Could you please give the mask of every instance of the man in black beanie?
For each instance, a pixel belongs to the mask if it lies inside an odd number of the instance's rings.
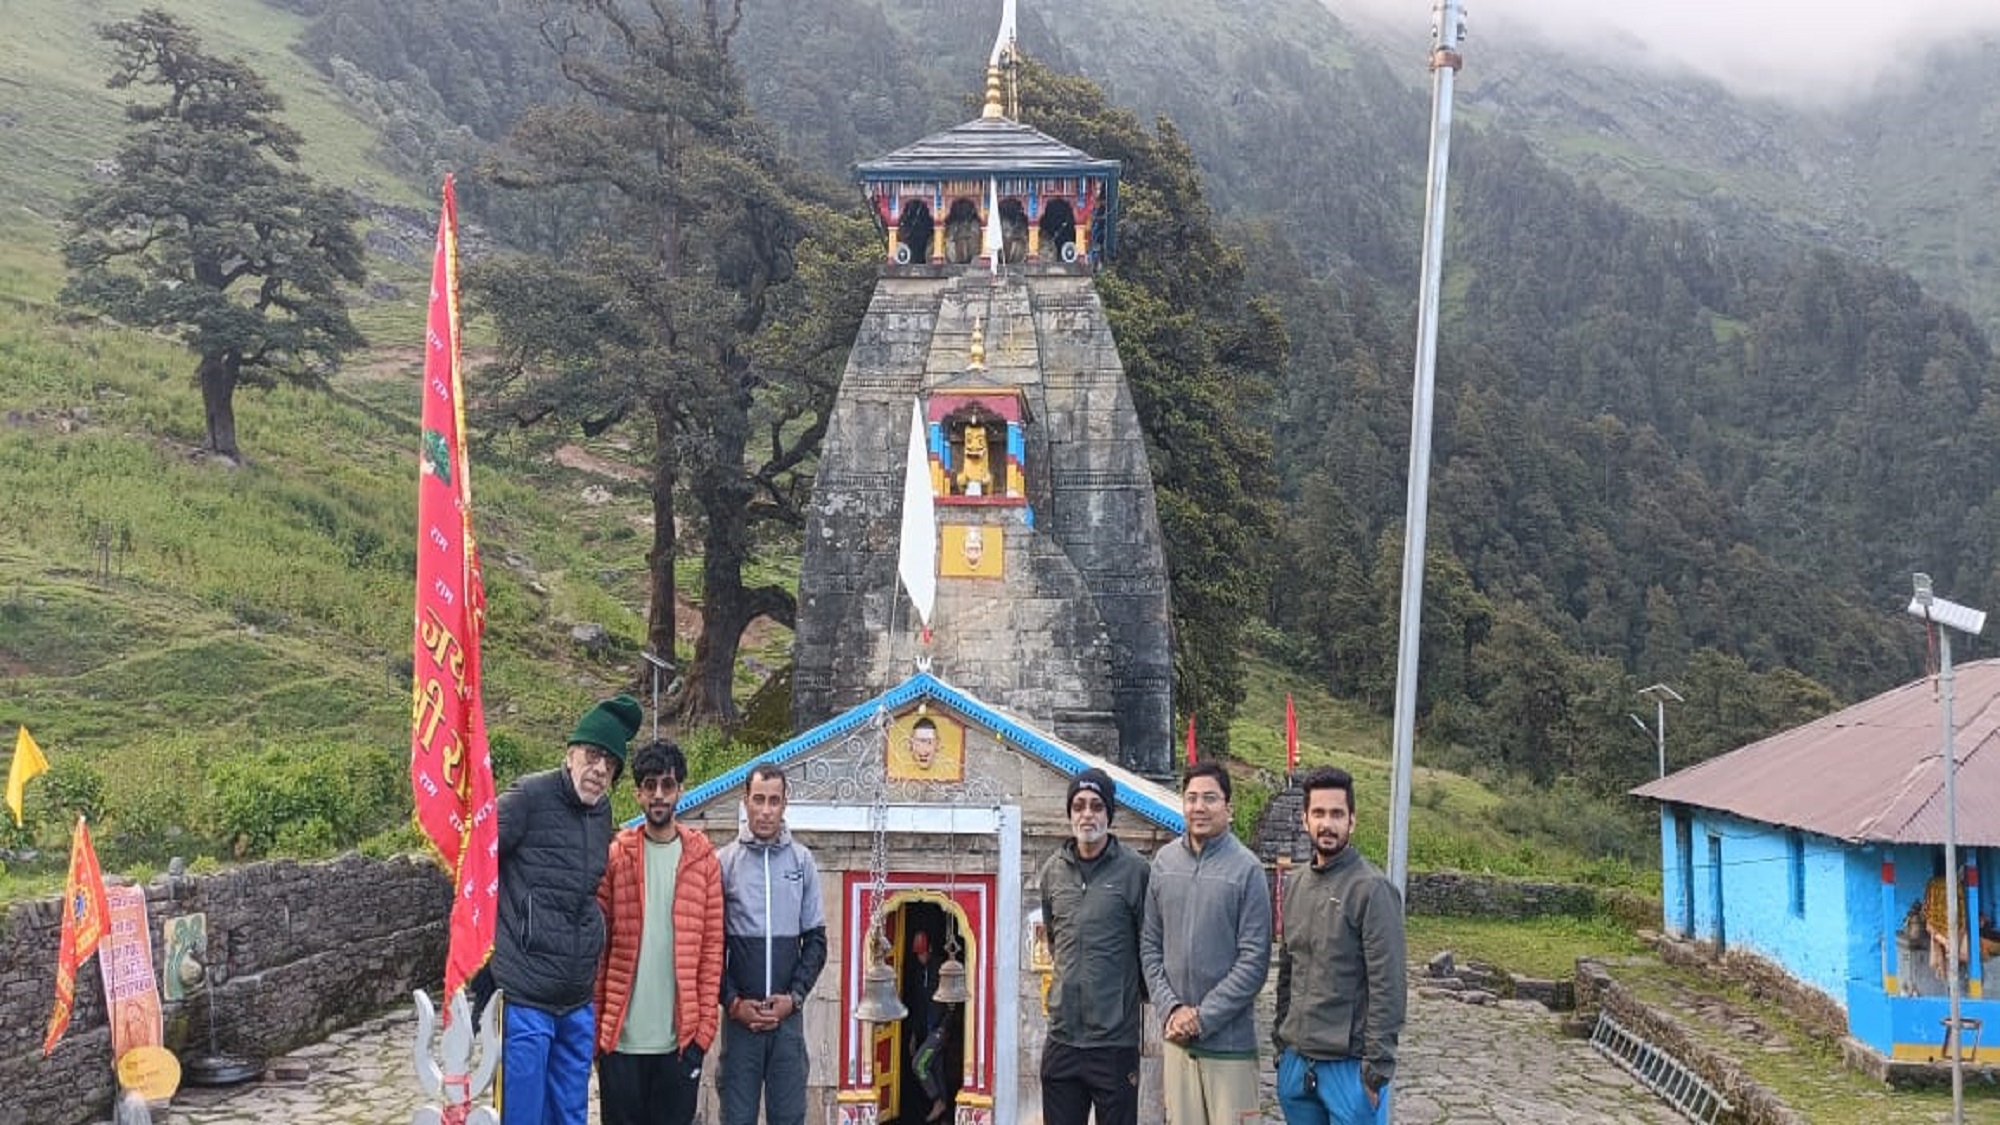
[[[1151,869],[1145,859],[1126,848],[1108,831],[1117,806],[1116,782],[1102,770],[1090,767],[1075,775],[1068,786],[1066,806],[1073,836],[1039,868],[1043,918],[1055,974],[1048,992],[1049,1031],[1040,1069],[1044,1125],[1085,1125],[1094,1107],[1097,1125],[1136,1125],[1144,985],[1138,946]]]
[[[504,997],[504,1064],[501,1095],[502,1125],[586,1125],[588,1085],[595,1040],[594,983],[607,928],[595,894],[606,867],[612,830],[609,794],[643,718],[639,703],[622,694],[589,709],[571,732],[560,767],[519,777],[498,799],[499,912],[490,974]]]

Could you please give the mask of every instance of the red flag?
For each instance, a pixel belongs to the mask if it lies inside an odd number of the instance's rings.
[[[74,1009],[76,969],[95,953],[108,928],[108,910],[101,870],[83,817],[79,816],[73,836],[71,859],[65,888],[56,981],[56,998],[45,1038],[44,1057],[48,1056],[67,1029]]]
[[[1297,723],[1292,695],[1288,692],[1286,703],[1286,737],[1287,773],[1296,771],[1298,759],[1298,746]]]
[[[1197,763],[1196,734],[1195,716],[1191,712],[1187,726],[1185,745],[1185,761],[1187,766],[1192,767]]]
[[[444,982],[447,997],[483,965],[493,945],[497,913],[497,830],[494,788],[481,691],[480,646],[485,616],[483,584],[473,527],[460,365],[455,198],[451,177],[445,179],[435,252],[424,369],[418,508],[411,774],[416,822],[455,881]]]

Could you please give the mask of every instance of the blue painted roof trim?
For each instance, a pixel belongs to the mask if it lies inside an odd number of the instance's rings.
[[[686,792],[676,808],[690,811],[741,787],[759,764],[784,764],[868,723],[878,710],[895,711],[920,699],[935,700],[988,728],[1009,745],[1027,753],[1070,778],[1092,765],[1071,749],[985,705],[927,673],[919,673],[886,692],[788,740],[741,765]],[[1131,811],[1176,835],[1186,831],[1182,815],[1177,809],[1129,787],[1120,788],[1118,808]],[[628,824],[638,824],[642,818],[633,818]]]

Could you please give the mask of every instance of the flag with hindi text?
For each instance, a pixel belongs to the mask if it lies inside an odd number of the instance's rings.
[[[75,977],[78,966],[94,955],[108,928],[108,910],[101,870],[84,818],[79,815],[73,835],[72,851],[64,895],[56,978],[56,996],[44,1043],[44,1057],[48,1056],[69,1026],[75,1005]]]
[[[460,365],[455,198],[451,178],[445,178],[435,252],[424,363],[418,509],[411,775],[417,823],[455,880],[444,984],[447,998],[483,965],[493,945],[497,912],[497,831],[495,797],[481,691],[480,650],[485,608],[478,552],[473,530]]]

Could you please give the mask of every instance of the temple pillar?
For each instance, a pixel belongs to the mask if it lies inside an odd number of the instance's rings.
[[[1893,997],[1899,994],[1898,965],[1899,952],[1898,929],[1902,913],[1897,909],[1894,859],[1885,858],[1881,865],[1881,915],[1883,932],[1880,936],[1880,947],[1883,951],[1882,981],[1885,995]]]

